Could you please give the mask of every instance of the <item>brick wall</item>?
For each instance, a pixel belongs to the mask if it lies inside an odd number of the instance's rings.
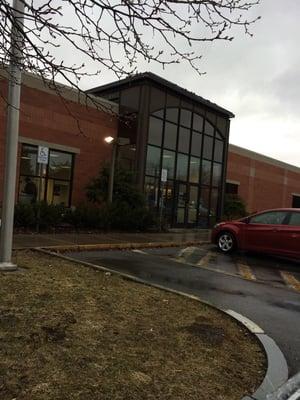
[[[85,200],[85,187],[92,177],[96,176],[102,163],[111,157],[111,148],[103,142],[106,136],[115,136],[117,131],[117,118],[93,107],[88,107],[75,101],[71,101],[68,97],[61,97],[44,88],[39,89],[35,86],[42,85],[35,79],[33,87],[28,86],[26,82],[22,85],[20,115],[20,137],[79,149],[80,153],[75,155],[75,162],[72,197],[72,206]],[[0,100],[0,203],[2,198],[3,188],[3,177],[5,134],[5,123],[6,107],[2,96]],[[5,94],[7,83],[2,80],[1,85],[1,93]]]
[[[300,194],[300,168],[264,156],[230,144],[229,149],[227,172],[227,180],[232,182],[239,183],[239,188],[238,193],[245,201],[247,205],[247,211],[252,212],[259,211],[265,209],[281,207],[292,207],[292,194],[296,193]]]

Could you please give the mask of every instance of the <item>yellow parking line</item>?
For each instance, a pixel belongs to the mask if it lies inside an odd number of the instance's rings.
[[[248,265],[241,262],[237,262],[237,265],[240,275],[244,278],[248,280],[256,280],[256,278],[252,270]]]
[[[201,267],[208,265],[211,260],[215,257],[215,253],[208,251],[210,252],[206,252],[208,253],[200,259],[197,264],[200,268]]]
[[[290,272],[284,271],[280,271],[281,276],[286,284],[286,285],[295,290],[299,292],[300,292],[300,283]]]

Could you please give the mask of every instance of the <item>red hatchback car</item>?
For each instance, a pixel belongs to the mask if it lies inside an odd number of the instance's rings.
[[[212,243],[217,244],[218,248],[224,253],[229,253],[235,249],[246,250],[277,255],[296,259],[300,259],[300,208],[293,208],[291,209],[279,209],[267,210],[236,221],[222,222],[217,224],[214,228],[212,234]]]

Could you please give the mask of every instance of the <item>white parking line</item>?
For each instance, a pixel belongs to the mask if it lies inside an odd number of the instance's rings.
[[[181,250],[175,258],[174,258],[177,262],[186,263],[188,257],[195,252],[198,248],[194,246],[190,246]]]
[[[142,250],[137,249],[133,249],[132,252],[138,253],[139,254],[148,255],[150,254]]]

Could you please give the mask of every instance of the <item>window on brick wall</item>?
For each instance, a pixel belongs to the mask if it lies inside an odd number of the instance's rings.
[[[295,208],[300,208],[300,195],[293,195],[292,198],[292,207]]]
[[[73,169],[73,154],[56,150],[49,149],[49,160],[48,165],[42,164],[38,164],[37,159],[38,147],[30,145],[23,144],[21,152],[19,188],[19,202],[26,203],[34,203],[38,201],[45,201],[49,204],[60,204],[66,206],[70,206],[71,200],[71,189]]]
[[[226,188],[225,190],[226,194],[231,194],[236,195],[238,194],[238,190],[239,186],[238,184],[226,182]]]

